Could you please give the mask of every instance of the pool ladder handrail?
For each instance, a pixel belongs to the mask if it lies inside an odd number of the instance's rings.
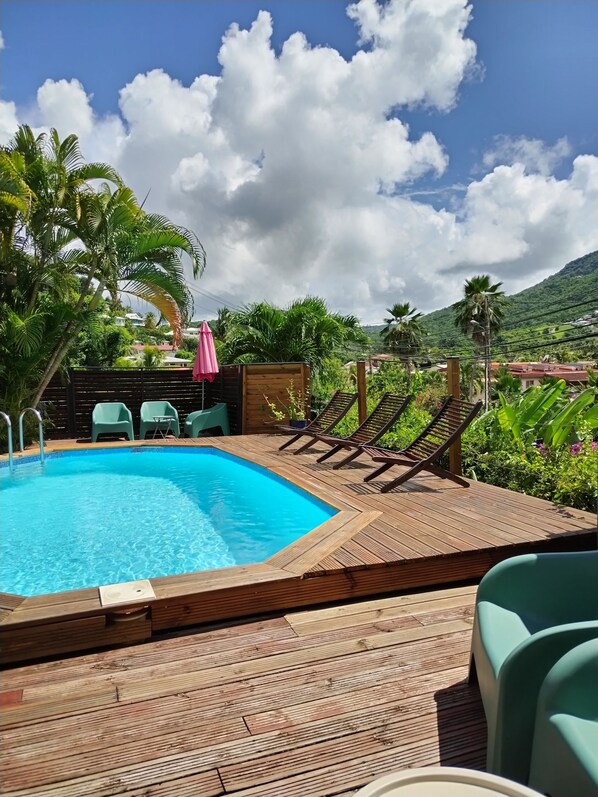
[[[23,418],[28,411],[32,411],[38,420],[39,448],[40,448],[40,462],[44,464],[44,449],[43,426],[41,413],[35,407],[27,407],[19,414],[19,439],[20,451],[24,452]]]
[[[2,417],[5,422],[7,426],[8,452],[9,471],[12,471],[14,467],[13,460],[13,447],[12,424],[11,419],[9,415],[1,411],[0,412],[0,417]]]

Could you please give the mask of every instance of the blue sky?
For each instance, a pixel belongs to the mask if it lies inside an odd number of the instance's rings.
[[[433,211],[453,213],[456,220],[472,215],[472,203],[461,205],[468,188],[502,165],[513,168],[518,159],[525,163],[527,177],[535,170],[546,180],[569,181],[576,155],[597,155],[598,115],[598,3],[594,0],[480,0],[472,3],[471,20],[456,37],[476,43],[475,61],[457,73],[454,100],[409,103],[397,89],[397,103],[386,108],[386,118],[395,116],[408,127],[410,142],[432,133],[439,147],[426,155],[428,166],[399,179],[381,193],[413,200],[407,215]],[[1,99],[14,105],[16,119],[42,126],[49,123],[36,94],[45,81],[80,81],[93,114],[93,130],[87,125],[88,151],[96,147],[104,160],[108,145],[99,122],[115,115],[122,124],[121,138],[136,126],[119,106],[119,92],[137,76],[159,69],[188,89],[198,75],[221,75],[219,54],[224,34],[234,22],[247,31],[264,9],[272,19],[271,49],[280,58],[282,44],[297,30],[304,34],[311,50],[320,45],[337,52],[348,64],[358,51],[371,54],[377,48],[391,51],[398,29],[361,43],[355,20],[348,16],[345,3],[334,0],[276,0],[272,2],[169,2],[117,1],[83,2],[4,0],[0,7],[0,27],[5,47],[0,53]],[[469,249],[478,227],[458,256],[440,264],[439,271],[491,268],[515,290],[564,265],[563,256],[584,254],[570,241],[556,247],[558,253],[550,263],[545,256],[554,242],[537,240],[537,229],[504,253],[502,260],[491,256],[486,267],[479,243],[473,255]],[[326,280],[292,280],[289,268],[280,275],[288,290],[257,298],[290,299],[307,291],[323,293],[334,303],[333,290]],[[386,288],[370,295],[377,309],[384,303],[385,292],[406,290],[408,277],[389,263],[377,277]],[[257,229],[269,231],[269,222],[256,215],[246,239],[227,238],[227,245],[239,249],[256,243]],[[228,279],[225,289],[232,302],[242,302],[245,295],[240,254],[235,279]],[[139,192],[146,188],[130,152],[117,163]],[[417,38],[418,14],[430,0],[397,0],[389,5],[412,9],[411,24]],[[407,56],[406,68],[417,81],[418,58],[425,59],[429,42]],[[187,222],[195,220],[190,208],[163,194],[169,212],[180,206]],[[425,278],[416,273],[412,291],[419,306],[425,293]],[[272,260],[263,284],[268,284],[277,267],[265,239],[257,247]],[[198,153],[187,146],[167,177],[172,175]],[[447,59],[455,45],[447,22],[436,34],[447,42]],[[251,139],[258,157],[270,155],[266,130],[263,145]],[[308,221],[302,229],[287,231],[287,237],[315,234]],[[326,245],[342,263],[342,245],[327,241]],[[222,279],[208,278],[211,291],[221,294]],[[434,0],[442,6],[465,6],[457,0]],[[220,169],[205,155],[213,180]],[[433,228],[446,224],[446,218],[431,219]],[[433,303],[440,304],[442,292],[436,285]],[[428,248],[423,238],[416,239],[415,249]],[[535,245],[541,261],[533,262],[530,253]],[[52,104],[53,121],[63,97]],[[397,215],[400,229],[407,230],[405,218]],[[441,167],[438,162],[440,149],[448,160]],[[265,173],[245,178],[249,182],[265,178]],[[245,157],[246,141],[235,149]],[[339,304],[349,310],[350,294]],[[363,0],[364,13],[375,0]],[[390,77],[403,69],[400,59]],[[371,213],[376,200],[362,211]],[[200,210],[206,213],[205,193]],[[432,92],[435,77],[428,77]]]

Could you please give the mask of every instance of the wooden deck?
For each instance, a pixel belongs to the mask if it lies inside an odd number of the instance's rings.
[[[429,586],[461,583],[480,578],[495,562],[518,553],[553,550],[573,550],[596,547],[596,516],[584,511],[556,507],[545,501],[476,482],[465,488],[431,475],[420,474],[392,493],[380,494],[377,483],[361,481],[371,467],[365,459],[340,470],[316,462],[316,447],[299,456],[277,450],[281,437],[258,435],[167,441],[160,444],[211,446],[250,460],[310,491],[339,510],[331,520],[263,563],[150,580],[157,598],[113,610],[101,606],[97,588],[23,599],[0,595],[0,660],[7,663],[147,639],[157,633],[177,628],[367,596],[395,593]],[[47,450],[78,446],[76,441],[52,442]],[[136,618],[126,613],[139,608]]]
[[[466,685],[475,586],[349,603],[314,611],[302,611],[104,652],[6,670],[3,674],[0,792],[7,797],[210,797],[227,794],[239,797],[347,797],[378,776],[404,768],[439,764],[482,769],[485,757],[485,724],[477,687]]]

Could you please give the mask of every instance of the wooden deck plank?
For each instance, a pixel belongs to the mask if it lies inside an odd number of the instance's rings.
[[[470,647],[470,622],[460,620],[422,626],[417,620],[431,610],[471,609],[475,595],[471,586],[344,604],[312,613],[308,611],[149,643],[135,647],[8,670],[14,686],[22,679],[25,704],[43,708],[42,713],[16,716],[4,732],[0,758],[0,789],[6,797],[116,797],[135,795],[186,797],[225,795],[346,795],[389,769],[443,763],[480,767],[484,758],[484,721],[477,689],[464,683]],[[380,634],[383,625],[403,618],[387,616],[392,608],[414,612],[407,616],[420,626]],[[110,688],[110,702],[76,706],[84,697],[107,695]],[[318,623],[339,620],[344,627],[318,629]],[[187,682],[180,669],[199,666]],[[380,625],[367,622],[367,616],[380,619]],[[306,633],[294,636],[300,625]],[[293,650],[277,654],[285,645]],[[334,634],[349,635],[336,641]]]
[[[71,680],[88,671],[91,661],[96,672],[129,671],[158,664],[173,663],[200,655],[236,648],[245,647],[282,638],[295,637],[295,632],[283,617],[229,626],[213,630],[205,630],[199,638],[189,635],[156,641],[153,645],[132,649],[129,656],[123,654],[122,649],[112,649],[91,655],[81,655],[68,660],[57,660],[11,668],[3,673],[3,684],[8,687],[17,682],[23,686],[42,680],[46,684],[58,681]]]
[[[470,649],[470,635],[467,631],[450,635],[451,643],[449,654],[439,645],[436,638],[403,644],[399,647],[362,653],[360,667],[354,667],[351,658],[331,660],[315,666],[308,665],[281,673],[267,673],[242,681],[168,696],[160,699],[120,705],[118,713],[109,708],[99,708],[92,714],[59,716],[46,719],[43,723],[20,725],[4,731],[5,743],[16,751],[23,747],[35,750],[41,756],[66,755],[62,738],[76,730],[81,736],[76,751],[71,751],[70,756],[91,749],[117,747],[130,739],[149,738],[156,733],[168,732],[179,725],[182,714],[192,723],[197,716],[207,721],[286,709],[325,697],[342,696],[346,693],[386,684],[391,688],[399,681],[404,684],[427,673],[443,671],[462,665]]]
[[[401,630],[393,632],[374,635],[364,639],[328,643],[314,648],[304,648],[288,653],[281,653],[233,664],[214,667],[209,669],[165,676],[156,682],[152,680],[134,682],[130,684],[119,685],[119,696],[122,701],[133,701],[158,697],[173,691],[185,691],[236,680],[241,677],[250,677],[262,672],[281,670],[307,663],[313,663],[366,650],[377,649],[408,641],[452,633],[470,628],[466,621],[459,620],[433,626]]]

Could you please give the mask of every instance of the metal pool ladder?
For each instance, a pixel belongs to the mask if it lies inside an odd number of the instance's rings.
[[[40,463],[44,464],[44,447],[43,430],[41,413],[36,409],[32,407],[27,407],[19,414],[19,438],[20,452],[24,451],[23,420],[24,415],[29,411],[33,412],[38,421],[39,446],[40,450]]]
[[[8,454],[9,471],[12,471],[14,466],[13,463],[13,448],[12,425],[11,420],[8,414],[0,411],[0,417],[2,417],[6,424],[7,428]]]

